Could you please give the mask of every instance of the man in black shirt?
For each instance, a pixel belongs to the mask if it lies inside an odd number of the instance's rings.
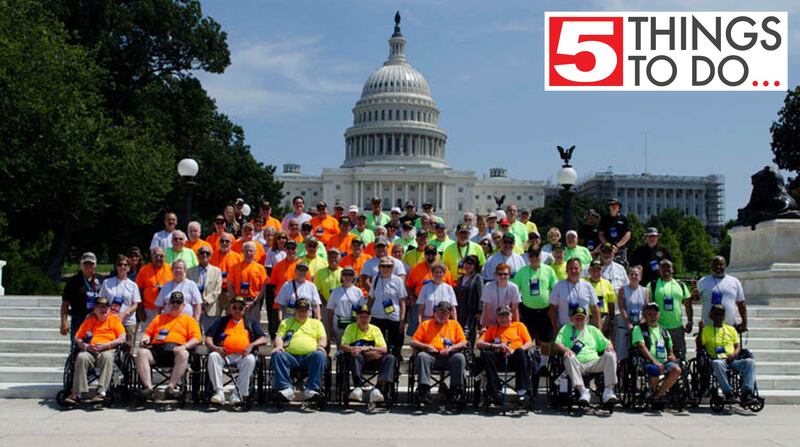
[[[87,315],[94,310],[95,301],[99,294],[101,283],[95,272],[97,260],[95,255],[91,252],[86,252],[81,256],[80,271],[67,280],[63,292],[60,313],[60,334],[65,335],[70,334],[70,340],[74,340],[75,334]],[[67,325],[67,315],[71,316],[71,323]]]
[[[601,243],[608,242],[612,244],[615,254],[615,261],[623,264],[627,264],[627,254],[625,246],[629,242],[631,235],[627,218],[620,212],[621,205],[617,198],[613,198],[608,201],[609,211],[609,215],[605,216],[600,220],[599,231],[599,236]]]
[[[410,222],[413,226],[419,216],[416,213],[415,203],[410,200],[405,203],[405,207],[406,213],[398,219],[402,223]]]
[[[599,228],[598,224],[600,220],[600,215],[593,209],[589,209],[584,216],[584,223],[579,230],[578,235],[579,240],[578,244],[585,246],[595,257],[599,252],[600,243],[599,234]]]
[[[631,253],[629,260],[631,266],[638,265],[642,266],[642,275],[641,284],[645,286],[659,278],[659,264],[664,258],[672,261],[672,257],[667,249],[658,243],[660,234],[655,227],[647,227],[645,235],[646,244],[638,247]]]

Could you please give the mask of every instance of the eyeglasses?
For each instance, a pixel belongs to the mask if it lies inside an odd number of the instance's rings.
[[[172,305],[179,305],[183,304],[183,301],[170,301],[169,304]]]
[[[154,253],[153,258],[156,259],[164,258],[164,255],[162,254],[155,254]]]
[[[229,240],[219,240],[219,243],[222,244],[229,244],[232,242]]]
[[[200,251],[199,250],[198,255],[205,256],[210,256],[211,254],[210,252],[206,251]]]
[[[286,236],[281,236],[276,239],[280,240],[288,240],[288,237]]]
[[[181,237],[173,237],[172,240],[175,241],[182,241],[185,239]]]
[[[244,310],[244,306],[242,305],[232,305],[231,308],[233,310],[237,310],[241,311]]]
[[[393,268],[394,266],[395,265],[388,264],[386,265],[381,265],[378,267],[383,268]]]
[[[126,267],[130,265],[127,263],[120,263],[116,266],[121,267]]]
[[[509,273],[507,272],[499,272],[494,276],[509,276]]]
[[[213,222],[217,225],[221,225],[225,223],[224,220],[217,220]]]

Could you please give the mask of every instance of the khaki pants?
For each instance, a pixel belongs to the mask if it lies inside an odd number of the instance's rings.
[[[124,326],[126,333],[126,343],[127,343],[131,346],[135,346],[136,330],[136,326],[137,325],[134,324],[130,325],[126,325]]]
[[[574,387],[584,387],[583,374],[598,373],[602,372],[604,375],[604,383],[606,387],[615,385],[617,381],[616,372],[617,358],[615,352],[607,351],[597,359],[586,363],[580,363],[575,355],[564,357],[564,363],[565,369]]]
[[[91,352],[80,352],[76,357],[73,374],[73,384],[72,389],[73,393],[79,395],[89,392],[89,387],[87,377],[88,372],[92,369],[96,368],[100,370],[99,381],[99,386],[104,390],[108,389],[112,376],[115,350],[108,350],[97,354],[96,358]]]

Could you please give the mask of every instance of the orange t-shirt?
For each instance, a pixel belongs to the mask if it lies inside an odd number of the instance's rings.
[[[294,280],[295,276],[296,265],[300,262],[300,258],[290,262],[288,259],[284,259],[277,263],[273,268],[269,278],[268,284],[275,286],[275,296],[277,297],[278,292],[280,291],[286,281]],[[273,304],[273,309],[279,309],[280,307],[277,302]],[[311,281],[310,273],[307,273],[306,280]]]
[[[324,244],[329,248],[327,249],[336,248],[341,252],[342,257],[351,252],[352,239],[355,239],[356,235],[351,233],[344,234],[338,233],[330,238],[329,243]]]
[[[298,244],[302,243],[304,240],[303,235],[300,233],[299,232],[296,236],[292,236],[287,234],[288,239],[286,240],[292,240],[296,242]]]
[[[367,254],[373,257],[375,256],[375,243],[371,241],[366,247],[364,251]],[[394,244],[390,243],[389,243],[387,247],[387,256],[392,253],[392,251]]]
[[[509,326],[502,327],[497,325],[493,325],[489,326],[481,338],[484,342],[507,344],[512,351],[519,348],[532,340],[527,328],[522,322],[512,322]]]
[[[337,220],[330,215],[326,215],[324,218],[321,216],[316,216],[312,218],[310,222],[313,227],[313,234],[317,235],[318,239],[327,246],[331,238],[339,233],[339,225]],[[320,235],[316,232],[321,227],[324,232]]]
[[[107,343],[115,340],[125,333],[125,329],[120,320],[117,316],[110,314],[105,321],[99,321],[94,313],[90,313],[86,318],[76,333],[77,339],[84,339],[88,331],[92,332],[93,336],[90,342],[91,345],[95,345]]]
[[[277,219],[271,216],[267,218],[263,227],[265,230],[267,227],[271,227],[276,231],[274,232],[282,231],[282,229],[281,222]],[[254,221],[250,220],[252,221],[250,222],[254,224]]]
[[[267,272],[264,266],[254,261],[255,262],[242,262],[233,266],[232,270],[229,273],[228,278],[232,283],[234,287],[235,295],[239,296],[241,292],[241,282],[249,282],[249,293],[246,295],[241,295],[247,298],[256,298],[268,280]]]
[[[223,282],[222,286],[224,290],[227,286],[227,277],[235,265],[241,263],[243,259],[242,255],[233,251],[230,251],[223,256],[220,252],[214,252],[211,257],[210,264],[221,269]]]
[[[246,328],[244,318],[237,323],[230,319],[222,333],[228,334],[223,341],[222,346],[228,354],[242,354],[250,342],[250,338],[249,333]]]
[[[422,322],[418,327],[413,336],[413,340],[435,347],[439,352],[445,348],[445,340],[449,340],[451,346],[466,340],[465,335],[461,326],[456,320],[448,320],[443,324],[437,324],[435,319],[429,319]]]
[[[223,233],[212,233],[207,237],[205,241],[208,243],[213,247],[213,251],[215,252],[219,251],[219,246],[218,242],[219,238],[222,234]]]
[[[180,344],[184,344],[193,338],[201,341],[201,333],[199,325],[195,319],[183,313],[178,316],[174,317],[169,314],[161,314],[157,315],[145,330],[145,334],[149,336],[152,344],[173,343]]]
[[[155,310],[155,302],[161,288],[173,279],[173,275],[171,270],[171,266],[165,262],[159,270],[156,271],[152,263],[147,264],[141,268],[136,278],[136,284],[142,291],[142,303],[146,309]]]
[[[354,259],[352,253],[351,253],[341,259],[339,266],[343,267],[352,266],[355,270],[356,276],[360,275],[360,272],[363,266],[367,261],[373,257],[363,252],[358,258]]]
[[[198,251],[201,247],[205,246],[212,249],[212,253],[217,250],[208,242],[198,238],[198,240],[194,241],[186,240],[184,244],[185,247],[190,249],[194,251],[197,256]]]
[[[406,287],[413,287],[415,291],[415,295],[419,296],[422,288],[426,283],[432,281],[432,273],[426,262],[421,262],[413,267],[408,275],[406,282]],[[446,268],[445,271],[443,281],[452,287],[456,286],[451,273]]]
[[[259,263],[263,265],[266,258],[266,253],[262,245],[258,241],[253,241],[256,247],[256,252],[254,256],[254,260]],[[240,238],[232,244],[231,250],[243,256],[243,245],[246,241]]]

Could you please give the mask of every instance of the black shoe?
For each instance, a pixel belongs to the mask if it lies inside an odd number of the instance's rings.
[[[164,392],[164,396],[165,400],[176,400],[180,397],[180,392],[171,387],[167,387]]]
[[[491,397],[491,403],[497,406],[501,406],[503,404],[504,394],[500,392],[495,392]]]
[[[731,392],[727,392],[729,393],[724,393],[724,403],[727,404],[732,404],[736,403],[736,399],[735,395]]]
[[[431,405],[430,386],[421,384],[418,387],[416,392],[419,403],[423,405]]]
[[[743,407],[747,407],[753,404],[756,400],[752,392],[748,391],[744,391],[741,393],[740,400],[740,405]]]
[[[448,396],[448,400],[452,402],[459,402],[462,400],[463,392],[463,388],[459,386],[457,387],[453,387],[453,388],[449,390]]]
[[[518,394],[518,401],[520,406],[527,406],[530,401],[530,392],[526,392],[523,394]]]
[[[153,398],[154,390],[151,388],[144,388],[137,391],[137,396],[142,400],[150,400]]]

